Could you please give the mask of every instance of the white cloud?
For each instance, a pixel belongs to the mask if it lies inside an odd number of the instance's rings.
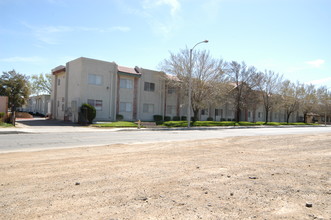
[[[321,59],[316,59],[318,60],[308,61],[306,63],[313,67],[318,68],[323,64],[325,63],[325,61]]]
[[[179,0],[156,0],[158,1],[152,0],[144,0],[142,4],[143,8],[146,10],[151,9],[155,9],[157,7],[165,5],[170,7],[170,12],[171,16],[175,16],[179,10],[180,8],[180,4]]]
[[[320,79],[307,82],[305,83],[308,84],[318,85],[321,84],[325,84],[329,82],[331,82],[331,77],[327,77],[327,78]]]
[[[15,56],[17,57],[1,58],[0,61],[3,62],[40,62],[44,60],[43,58],[37,56],[27,57],[23,57]]]
[[[22,24],[27,28],[31,30],[32,34],[40,41],[47,44],[59,44],[58,40],[63,33],[82,31],[89,32],[97,32],[101,33],[117,31],[123,32],[127,32],[131,30],[130,27],[122,26],[116,26],[105,28],[96,27],[74,26],[73,27],[69,26],[34,26],[24,22]]]

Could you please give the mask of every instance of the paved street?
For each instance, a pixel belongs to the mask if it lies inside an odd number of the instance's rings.
[[[176,130],[168,129],[164,130],[134,129],[102,129],[81,127],[74,124],[66,124],[55,122],[49,122],[37,121],[35,122],[19,122],[24,125],[22,128],[0,129],[0,152],[29,151],[58,148],[77,147],[95,146],[115,144],[142,143],[148,143],[169,141],[196,140],[242,136],[276,135],[293,134],[298,134],[331,132],[331,127],[276,127],[230,128],[203,128],[188,130]]]

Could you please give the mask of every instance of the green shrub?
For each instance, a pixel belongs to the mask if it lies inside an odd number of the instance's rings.
[[[166,121],[168,122],[164,122],[162,125],[169,127],[187,127],[187,121]]]
[[[0,112],[0,124],[4,119],[5,113],[4,112]]]
[[[221,118],[220,121],[226,121],[226,119],[225,118]]]
[[[208,116],[207,121],[213,121],[213,117],[209,117]]]
[[[173,116],[173,121],[180,121],[180,117],[178,116]]]
[[[187,117],[185,116],[181,116],[181,121],[187,121]]]
[[[116,116],[116,120],[118,121],[122,121],[124,117],[122,116],[124,115],[118,114]]]
[[[83,105],[82,103],[81,109],[80,107],[83,117],[87,120],[89,124],[92,124],[93,120],[96,116],[96,110],[94,106],[84,103]]]
[[[153,117],[155,122],[162,121],[163,118],[162,115],[154,115]]]
[[[165,116],[164,119],[164,121],[170,121],[171,119],[171,117],[169,116]]]

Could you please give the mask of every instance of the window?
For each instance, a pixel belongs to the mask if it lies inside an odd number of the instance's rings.
[[[223,109],[215,109],[215,116],[221,116],[222,118],[223,113]]]
[[[120,102],[120,112],[132,112],[132,103],[126,102]]]
[[[201,111],[201,115],[208,115],[208,109],[202,109]]]
[[[102,76],[97,75],[93,74],[88,74],[88,84],[93,85],[101,85],[102,83]]]
[[[248,112],[248,116],[250,119],[251,115],[251,112]]]
[[[146,113],[153,113],[154,111],[154,104],[143,104],[143,112]]]
[[[176,113],[176,109],[175,106],[169,105],[167,105],[166,108],[166,114],[173,115]]]
[[[168,94],[175,94],[176,92],[176,88],[172,87],[169,87],[167,91]]]
[[[146,82],[144,84],[144,90],[147,91],[155,91],[155,84],[154,83]]]
[[[58,79],[58,87],[60,84],[60,79]]]
[[[130,79],[120,79],[120,88],[124,88],[131,89],[133,88],[133,81]]]
[[[258,112],[258,118],[261,118],[262,117],[262,113],[260,112]]]
[[[63,112],[64,110],[64,104],[62,104],[61,109]]]
[[[98,100],[88,99],[88,104],[94,106],[97,111],[101,111],[102,109],[102,100]]]

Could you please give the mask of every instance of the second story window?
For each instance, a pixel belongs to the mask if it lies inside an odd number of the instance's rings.
[[[155,83],[145,82],[144,85],[144,91],[153,91],[151,92],[155,91]]]
[[[130,79],[120,79],[120,88],[124,88],[131,89],[133,88],[133,81]]]
[[[88,74],[88,84],[91,85],[102,85],[102,76],[97,75],[93,74]]]

